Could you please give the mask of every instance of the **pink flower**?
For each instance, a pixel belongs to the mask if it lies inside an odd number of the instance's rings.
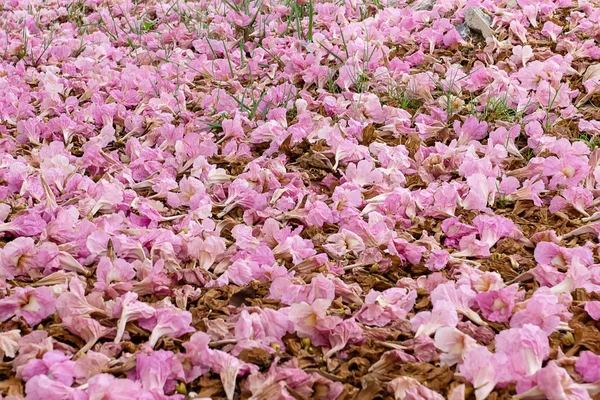
[[[600,320],[600,301],[586,301],[584,307],[585,311],[595,320]]]
[[[227,353],[217,350],[210,350],[208,354],[208,363],[213,371],[219,375],[228,400],[232,400],[234,396],[236,379],[240,373],[247,373],[250,369],[248,365]]]
[[[102,373],[89,379],[88,384],[87,394],[89,394],[89,400],[114,399],[119,399],[144,398],[147,394],[141,387],[140,383],[127,379],[119,379],[110,374]]]
[[[484,139],[487,135],[487,131],[488,125],[486,121],[479,122],[476,117],[470,115],[461,126],[460,122],[457,120],[455,120],[453,126],[454,130],[458,136],[458,146],[468,144],[472,140],[479,140]]]
[[[106,313],[104,309],[92,305],[85,295],[85,284],[77,277],[72,277],[69,283],[70,291],[65,291],[57,298],[57,310],[60,317],[64,318],[68,316],[77,315],[83,316],[95,313],[102,315]],[[95,295],[89,295],[91,301],[95,302],[94,299],[98,299],[98,293]]]
[[[96,320],[88,317],[76,316],[63,317],[63,321],[68,331],[82,338],[87,343],[79,351],[80,354],[84,353],[91,349],[100,338],[104,337],[113,332],[113,330],[103,326]]]
[[[434,338],[434,344],[436,348],[443,352],[440,355],[440,362],[442,365],[446,364],[450,366],[462,363],[469,352],[477,347],[478,345],[476,340],[455,328],[450,326],[437,329]]]
[[[406,317],[408,313],[413,308],[417,295],[415,291],[398,288],[391,288],[381,292],[372,289],[365,298],[365,301],[362,307],[356,315],[356,319],[364,324],[378,326],[384,326],[395,320],[401,319]]]
[[[533,57],[533,51],[531,46],[527,45],[524,46],[518,45],[513,47],[512,52],[513,54],[510,59],[517,65],[526,66],[527,61]]]
[[[566,155],[560,159],[552,155],[544,160],[543,175],[550,177],[549,188],[555,190],[560,185],[568,187],[575,187],[589,172],[590,168],[587,162],[578,157],[569,155]]]
[[[172,351],[159,350],[153,352],[149,355],[139,353],[136,357],[136,367],[135,374],[136,380],[140,381],[144,389],[152,393],[156,396],[162,396],[166,393],[172,392],[175,388],[175,384],[178,377],[178,373],[183,372],[181,364]]]
[[[507,199],[514,201],[519,200],[529,200],[533,201],[534,205],[539,207],[543,205],[543,201],[539,196],[545,188],[544,182],[540,180],[531,179],[527,179],[522,183],[522,187],[513,193],[508,195]]]
[[[35,376],[28,381],[25,386],[25,391],[28,399],[35,400],[67,400],[72,398],[71,396],[77,390],[58,381],[53,380],[43,374]]]
[[[46,226],[46,222],[41,218],[39,214],[32,212],[28,212],[18,216],[10,222],[0,224],[0,233],[8,233],[14,236],[38,236],[43,231]]]
[[[293,263],[297,265],[303,260],[316,254],[313,242],[307,239],[302,239],[299,235],[295,235],[286,238],[283,242],[277,245],[273,250],[275,257],[287,257],[291,258]]]
[[[348,344],[357,345],[362,344],[365,340],[363,330],[356,322],[353,317],[339,323],[331,332],[329,340],[331,346],[330,350],[325,353],[324,357],[330,357],[334,354],[344,349]]]
[[[77,383],[82,384],[86,382],[92,377],[102,373],[104,371],[109,368],[109,363],[111,360],[109,357],[102,353],[92,351],[88,351],[84,356],[76,360],[74,370],[75,379]]]
[[[107,257],[101,257],[96,270],[97,280],[94,286],[94,291],[107,293],[110,297],[115,298],[120,294],[132,289],[131,281],[136,275],[133,265],[125,260],[119,259],[112,260]]]
[[[594,198],[591,192],[587,189],[580,187],[570,187],[561,192],[561,196],[554,196],[550,203],[549,212],[555,213],[569,207],[571,207],[586,217],[590,215],[586,211],[586,209],[592,206]]]
[[[25,276],[31,267],[27,261],[32,257],[35,248],[35,244],[34,240],[28,237],[18,237],[5,245],[0,252],[0,275],[10,279],[14,278],[16,276]]]
[[[485,211],[489,210],[488,205],[494,203],[497,190],[497,180],[492,177],[487,177],[483,174],[478,172],[471,175],[466,179],[469,192],[463,201],[462,206],[468,210]]]
[[[313,343],[320,346],[328,344],[328,338],[331,332],[340,321],[338,317],[327,316],[327,311],[331,304],[331,300],[323,299],[317,299],[311,304],[304,302],[298,304],[294,304],[290,307],[289,316],[290,321],[294,324],[294,329],[300,338],[310,338]]]
[[[414,265],[420,263],[422,255],[425,251],[424,247],[420,246],[410,243],[403,239],[397,238],[391,240],[388,244],[388,251],[391,255],[399,257],[401,262],[404,263],[407,261]]]
[[[388,392],[394,393],[394,398],[397,400],[442,400],[445,398],[438,393],[428,388],[415,379],[414,378],[402,376],[394,379],[388,383]]]
[[[357,254],[366,249],[363,240],[355,233],[346,229],[342,228],[338,233],[330,235],[327,239],[327,244],[323,245],[323,248],[336,257],[341,257],[350,252]]]
[[[307,224],[311,226],[313,225],[321,228],[326,223],[332,224],[335,220],[335,219],[331,210],[325,203],[321,201],[317,201],[313,202],[307,201],[305,208],[306,215],[304,219]]]
[[[113,309],[113,316],[119,318],[117,325],[117,332],[114,341],[115,343],[119,343],[124,334],[127,322],[143,319],[147,319],[153,317],[156,311],[154,308],[143,302],[137,301],[138,295],[132,292],[128,292],[118,298]]]
[[[490,248],[496,244],[498,240],[516,234],[521,233],[519,229],[510,219],[499,216],[493,216],[479,215],[473,219],[473,225],[477,228],[482,242],[486,243]]]
[[[377,169],[372,161],[366,160],[361,160],[356,164],[352,163],[348,164],[344,177],[347,181],[352,182],[361,187],[368,186],[382,182],[383,177],[382,173]]]
[[[222,238],[213,236],[209,236],[203,240],[199,238],[196,238],[188,244],[188,252],[191,257],[199,260],[199,266],[205,270],[209,270],[219,256],[224,253],[225,249],[226,249],[225,244]]]
[[[298,296],[299,300],[311,304],[318,299],[324,299],[333,301],[335,297],[335,286],[333,282],[322,274],[318,274],[312,278],[310,284],[301,286]]]
[[[56,311],[56,301],[52,292],[48,287],[33,288],[29,287],[25,288],[16,287],[13,295],[0,300],[0,321],[6,321],[14,316],[23,317],[30,326],[34,326],[38,324],[44,319],[52,314]]]
[[[476,293],[466,285],[456,286],[455,282],[448,282],[438,285],[430,294],[431,301],[434,305],[439,301],[446,301],[452,304],[458,313],[463,315],[480,325],[486,325],[486,324],[477,313],[469,307],[475,302]]]
[[[503,370],[507,361],[504,355],[500,354],[492,354],[486,347],[478,346],[476,348],[468,352],[463,363],[459,365],[458,370],[464,377],[468,381],[472,384],[475,389],[475,395],[477,400],[483,400],[488,396],[498,383],[503,380]]]
[[[559,266],[563,267],[571,264],[574,262],[578,262],[588,266],[594,263],[591,249],[584,247],[565,248],[550,242],[543,241],[538,243],[534,252],[534,257],[537,262],[541,264],[546,264],[554,266]]]
[[[231,353],[236,356],[245,348],[252,349],[250,348],[259,347],[269,351],[273,351],[271,344],[276,343],[283,347],[282,337],[289,332],[293,332],[293,325],[288,319],[288,315],[282,311],[277,311],[270,309],[263,309],[262,311],[250,314],[247,310],[242,310],[235,325],[235,336],[237,343]]]
[[[459,222],[461,217],[458,217],[445,219],[442,223],[442,230],[446,237],[444,245],[449,247],[458,248],[460,240],[464,237],[478,232],[475,227]]]
[[[71,357],[65,355],[60,351],[56,350],[45,353],[42,359],[35,359],[26,364],[22,371],[22,376],[24,381],[28,381],[35,376],[40,375],[46,375],[51,379],[67,386],[71,386],[73,382],[75,362],[70,360]]]
[[[411,328],[415,333],[415,338],[424,335],[429,336],[437,331],[441,327],[456,327],[458,320],[458,315],[455,308],[450,302],[444,301],[439,301],[435,303],[431,312],[427,311],[423,311],[417,314],[411,321]]]
[[[438,250],[431,252],[425,264],[426,267],[431,271],[439,271],[445,268],[450,260],[451,256],[447,251],[442,249],[443,250]]]
[[[458,206],[461,200],[455,185],[448,184],[444,183],[434,192],[433,197],[434,205],[430,207],[425,208],[424,215],[436,218],[440,218],[453,217]]]
[[[521,393],[516,397],[525,399],[534,396],[551,399],[563,399],[586,400],[592,400],[585,387],[573,381],[568,372],[564,369],[558,366],[555,361],[550,361],[548,365],[537,373],[534,378],[537,386],[524,393]]]
[[[545,22],[541,31],[541,34],[545,36],[550,38],[553,42],[556,42],[557,38],[561,33],[563,28],[561,26],[557,25],[550,21],[546,21],[548,22]]]
[[[477,303],[481,309],[483,316],[488,320],[494,322],[508,322],[512,314],[512,311],[515,305],[515,302],[522,300],[525,292],[519,291],[519,284],[514,284],[499,290],[478,293],[476,297]]]
[[[534,374],[542,368],[542,364],[549,356],[549,344],[546,334],[536,325],[526,324],[519,328],[513,328],[501,331],[496,338],[496,352],[503,353],[508,357],[514,377],[523,377]]]
[[[597,355],[590,351],[582,351],[579,356],[577,360],[575,365],[575,369],[583,378],[585,382],[595,382],[600,381],[600,356]]]
[[[194,331],[194,330],[190,325],[192,321],[192,314],[187,311],[182,311],[173,307],[157,308],[153,317],[146,319],[141,319],[139,324],[142,328],[151,330],[152,332],[149,341],[150,346],[154,347],[158,341],[163,336],[167,336],[176,338]]]

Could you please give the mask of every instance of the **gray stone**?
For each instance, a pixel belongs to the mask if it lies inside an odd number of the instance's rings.
[[[471,37],[471,33],[469,29],[466,24],[467,23],[463,23],[461,24],[456,26],[456,29],[459,34],[462,38],[462,39],[466,41],[467,40]]]
[[[485,38],[492,37],[494,36],[494,32],[491,27],[491,23],[492,21],[490,17],[482,11],[482,9],[478,7],[471,7],[466,10],[464,14],[465,22],[466,26],[472,31],[476,32],[480,34]]]
[[[431,11],[433,8],[434,3],[435,5],[435,0],[418,0],[412,4],[411,7],[416,11]]]

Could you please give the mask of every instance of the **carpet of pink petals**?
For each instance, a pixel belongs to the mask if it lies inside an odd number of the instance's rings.
[[[414,5],[404,0],[3,0],[0,11],[0,398],[13,400],[352,399],[593,399],[600,395],[600,191],[600,46],[600,2],[593,0],[423,0]],[[467,28],[464,11],[479,6],[481,23],[489,19],[493,36]]]

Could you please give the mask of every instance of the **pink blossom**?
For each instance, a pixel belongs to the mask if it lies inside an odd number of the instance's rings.
[[[413,264],[417,264],[420,262],[422,254],[426,251],[424,248],[411,243],[403,239],[392,239],[388,244],[388,252],[391,254],[400,258],[401,262],[405,263],[407,261]]]
[[[502,289],[478,293],[476,297],[477,303],[481,309],[483,315],[487,320],[495,322],[508,322],[512,315],[512,311],[516,303],[524,298],[524,292],[519,291],[519,286],[515,284]]]
[[[523,377],[534,374],[542,368],[543,361],[549,357],[549,344],[546,334],[536,325],[526,324],[519,328],[513,328],[501,331],[496,338],[496,352],[506,354],[509,360],[513,374],[518,377]]]
[[[30,326],[34,326],[38,324],[44,319],[52,314],[56,311],[56,301],[52,292],[48,287],[33,288],[30,287],[26,288],[16,288],[13,295],[0,300],[0,321],[6,321],[14,316],[23,317]]]
[[[36,376],[29,380],[25,386],[25,390],[28,399],[37,400],[65,400],[69,399],[75,390],[69,386],[57,381],[51,379],[45,375],[41,374]]]
[[[460,122],[457,120],[454,121],[453,127],[455,131],[458,136],[458,145],[463,145],[468,143],[472,140],[480,140],[486,137],[487,135],[488,124],[484,121],[485,122],[479,122],[475,117],[471,115],[466,120],[461,126]]]
[[[382,173],[377,169],[372,161],[366,160],[361,160],[357,164],[351,163],[347,166],[345,174],[345,178],[350,182],[352,182],[361,187],[372,185],[378,183],[382,181],[383,177]]]
[[[593,196],[589,190],[581,187],[571,187],[564,190],[560,196],[556,196],[552,198],[549,209],[551,213],[555,213],[571,206],[576,211],[585,216],[590,216],[585,210],[593,205]]]
[[[561,247],[554,243],[543,241],[538,243],[534,252],[534,258],[538,263],[564,267],[573,263],[574,262],[578,262],[587,266],[593,264],[593,255],[591,249],[584,247],[579,247],[569,248]]]
[[[490,247],[494,246],[497,242],[499,240],[506,237],[513,236],[519,233],[519,229],[512,221],[507,218],[499,216],[491,216],[479,215],[473,219],[473,224],[478,230],[481,240]]]
[[[455,364],[461,364],[465,359],[465,355],[478,346],[477,341],[464,333],[453,327],[448,326],[437,329],[434,339],[434,344],[436,348],[443,352],[440,355],[440,362],[451,366]]]
[[[378,326],[384,326],[397,319],[405,318],[414,305],[416,297],[416,292],[398,288],[393,288],[380,292],[372,289],[365,298],[364,304],[360,310],[356,315],[356,319],[364,324]]]
[[[0,233],[7,233],[16,236],[36,236],[40,234],[46,226],[46,223],[37,213],[29,212],[18,216],[11,221],[0,224]]]
[[[82,384],[86,382],[92,377],[102,373],[109,368],[109,363],[111,360],[109,357],[102,353],[92,351],[88,351],[84,356],[75,361],[74,372],[75,381]]]
[[[63,318],[66,328],[72,333],[82,338],[87,343],[80,349],[80,353],[85,353],[93,347],[99,339],[106,336],[112,332],[113,330],[102,325],[94,319],[88,317],[76,316],[69,316]]]
[[[560,159],[553,156],[546,158],[544,162],[543,175],[551,177],[549,184],[549,189],[557,189],[558,185],[561,185],[569,187],[574,187],[588,174],[590,169],[586,162],[580,158],[575,156],[566,155]]]
[[[591,399],[585,387],[574,382],[566,370],[558,366],[555,361],[550,361],[548,365],[539,371],[535,376],[535,381],[538,385],[526,392],[519,394],[518,398],[527,398],[531,396],[543,396],[547,398],[575,399],[582,400]]]
[[[582,351],[579,356],[575,365],[575,369],[583,378],[585,382],[596,382],[600,380],[600,356],[597,355],[590,351]]]
[[[363,330],[352,317],[338,324],[332,331],[329,338],[331,349],[325,353],[325,357],[330,357],[337,352],[341,351],[348,345],[361,345],[365,340]]]
[[[453,305],[446,301],[439,301],[435,303],[431,312],[427,311],[423,311],[417,314],[411,321],[411,327],[414,332],[415,330],[415,338],[424,335],[428,336],[436,332],[441,327],[455,327],[458,322],[458,315]]]
[[[144,389],[156,395],[161,396],[166,393],[172,392],[175,388],[175,382],[177,378],[177,374],[183,370],[178,360],[172,352],[163,350],[153,351],[150,355],[142,354],[136,355],[136,368],[135,372],[136,380],[140,381]]]
[[[468,352],[463,363],[459,365],[458,370],[475,388],[475,395],[477,400],[483,400],[488,396],[498,383],[502,382],[503,378],[503,370],[506,366],[507,360],[503,354],[492,354],[486,347],[478,346]]]
[[[138,295],[132,292],[128,292],[119,298],[115,304],[113,311],[114,317],[118,317],[119,319],[117,326],[117,332],[115,338],[115,343],[119,343],[125,331],[126,325],[128,322],[140,319],[145,319],[153,317],[156,310],[143,302],[137,301]]]
[[[331,300],[323,299],[317,299],[311,304],[304,302],[298,304],[294,304],[290,307],[289,316],[290,320],[294,325],[294,329],[299,337],[308,338],[316,345],[324,345],[328,343],[328,338],[335,326],[341,321],[338,317],[328,316],[327,311],[331,304]]]
[[[585,311],[595,320],[599,320],[600,318],[600,301],[587,301],[584,306]]]
[[[152,331],[149,341],[150,346],[154,347],[158,341],[163,336],[167,336],[176,338],[194,331],[190,326],[192,319],[191,313],[187,311],[183,311],[170,307],[164,307],[156,310],[153,317],[146,319],[141,319],[139,323],[141,327]]]
[[[87,382],[88,386],[87,392],[90,400],[97,400],[106,398],[121,399],[135,397],[142,398],[146,393],[141,387],[140,383],[127,379],[122,379],[116,378],[112,375],[103,373],[93,377]]]
[[[70,360],[70,357],[65,355],[60,351],[51,351],[46,353],[45,353],[42,359],[35,359],[26,364],[22,371],[23,380],[27,381],[38,375],[46,375],[51,379],[67,386],[71,386],[73,382],[75,362]]]
[[[443,396],[433,391],[420,383],[416,379],[409,377],[398,377],[389,382],[388,387],[388,392],[394,393],[394,398],[397,400],[426,400],[424,399],[433,400],[444,400]]]
[[[562,320],[566,321],[570,318],[570,314],[564,304],[560,303],[558,297],[550,292],[548,288],[541,288],[534,292],[533,296],[527,300],[525,308],[515,312],[510,322],[510,327],[515,328],[522,327],[527,324],[532,324],[541,328],[548,337],[558,327]]]
[[[456,286],[455,282],[448,282],[437,286],[431,293],[431,301],[434,305],[439,301],[446,301],[450,303],[455,307],[456,311],[470,319],[474,322],[481,325],[487,325],[476,312],[471,309],[471,304],[475,302],[476,293],[465,285]]]
[[[28,237],[18,237],[5,245],[0,254],[0,274],[5,277],[11,279],[16,276],[20,276],[27,275],[28,270],[31,269],[28,261],[33,255],[35,244],[34,240]]]
[[[450,260],[451,256],[446,250],[437,250],[432,252],[427,259],[425,266],[431,271],[439,271],[445,268]]]
[[[493,204],[497,191],[497,182],[495,178],[487,177],[483,174],[478,172],[471,175],[467,178],[467,184],[470,190],[468,195],[464,199],[462,203],[463,207],[469,210],[484,211],[488,210],[488,205]]]
[[[346,229],[341,229],[340,232],[329,236],[327,240],[328,243],[323,246],[326,250],[335,256],[341,257],[350,252],[357,254],[366,249],[363,240],[355,233]]]
[[[546,21],[548,22],[545,22],[541,31],[541,32],[544,36],[548,37],[554,42],[556,42],[558,36],[562,31],[562,27],[559,26],[550,21]]]

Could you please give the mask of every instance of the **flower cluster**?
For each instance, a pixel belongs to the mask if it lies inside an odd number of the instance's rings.
[[[388,0],[383,1],[269,0],[5,0],[0,6],[0,265],[0,399],[59,400],[236,398],[273,400],[358,398],[433,399],[451,398],[588,399],[600,393],[600,300],[600,118],[596,109],[600,94],[599,0]]]

